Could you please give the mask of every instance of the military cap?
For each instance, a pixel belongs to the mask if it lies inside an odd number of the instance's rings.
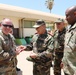
[[[45,25],[45,22],[44,21],[40,19],[39,21],[38,19],[33,27],[36,28],[42,26],[40,25]]]
[[[55,23],[59,23],[64,22],[64,19],[58,18],[55,22]]]

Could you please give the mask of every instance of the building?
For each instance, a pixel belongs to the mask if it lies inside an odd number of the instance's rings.
[[[45,21],[47,24],[47,28],[54,29],[55,29],[54,22],[57,18],[63,18],[63,19],[66,17],[62,16],[53,14],[39,11],[34,10],[25,8],[23,8],[15,6],[8,5],[4,4],[0,4],[0,20],[2,20],[4,18],[9,18],[13,21],[14,27],[14,35],[16,38],[21,37],[21,38],[24,37],[33,35],[36,31],[35,30],[32,26],[33,26],[36,20],[41,19],[45,20]]]

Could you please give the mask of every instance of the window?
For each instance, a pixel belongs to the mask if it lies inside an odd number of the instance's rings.
[[[35,23],[36,22],[32,21],[24,20],[24,28],[32,28]]]
[[[50,30],[54,29],[54,27],[53,23],[46,23],[46,28],[49,28]]]

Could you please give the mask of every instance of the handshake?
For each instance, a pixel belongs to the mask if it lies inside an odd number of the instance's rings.
[[[18,54],[26,49],[26,46],[20,45],[21,46],[17,46],[15,51],[16,53],[17,56]]]

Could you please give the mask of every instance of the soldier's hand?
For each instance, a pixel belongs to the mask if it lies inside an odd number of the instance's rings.
[[[16,48],[15,53],[16,51],[16,55],[20,54],[21,50],[18,48]]]
[[[15,51],[16,51],[17,56],[18,54],[26,49],[26,47],[22,45],[18,46],[17,46]]]
[[[60,67],[63,68],[63,62],[61,62]]]
[[[33,52],[30,54],[31,59],[32,58],[36,58],[37,56],[37,54]]]
[[[26,48],[26,46],[21,45],[17,47],[22,51],[24,51]]]

